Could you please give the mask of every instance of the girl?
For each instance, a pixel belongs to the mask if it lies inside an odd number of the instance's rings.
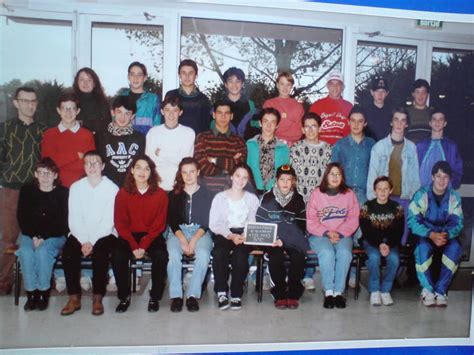
[[[307,206],[307,230],[311,235],[309,240],[312,250],[316,251],[318,258],[321,272],[322,284],[325,293],[324,308],[346,308],[346,303],[343,295],[347,275],[352,259],[352,247],[353,243],[352,236],[359,226],[359,206],[355,195],[346,184],[342,166],[338,163],[329,163],[325,172],[320,187],[313,191]]]

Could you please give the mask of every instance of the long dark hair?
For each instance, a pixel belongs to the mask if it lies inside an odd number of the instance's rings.
[[[336,162],[333,162],[328,164],[326,169],[323,175],[321,184],[320,184],[319,188],[322,193],[326,193],[330,187],[329,188],[328,177],[330,172],[333,167],[336,167],[339,171],[341,175],[341,183],[337,189],[339,194],[340,193],[344,193],[343,194],[350,190],[350,187],[346,184],[345,173],[344,175],[344,170],[341,164]]]
[[[95,71],[88,67],[82,67],[76,74],[74,79],[73,88],[75,94],[79,96],[81,92],[79,88],[78,82],[80,73],[84,72],[85,73],[92,78],[94,83],[94,87],[91,93],[98,102],[108,102],[105,94],[100,80],[98,76]]]
[[[147,155],[143,154],[135,157],[127,171],[127,173],[124,181],[123,188],[128,192],[133,194],[138,192],[138,191],[134,177],[132,174],[132,170],[135,166],[138,161],[141,160],[146,161],[150,169],[150,176],[148,180],[149,190],[151,192],[157,191],[161,179],[156,170],[156,166],[152,160]]]
[[[193,164],[199,172],[199,164],[197,160],[195,158],[191,157],[184,157],[179,164],[175,179],[174,187],[173,188],[173,192],[175,195],[179,195],[184,189],[185,185],[184,181],[182,177],[181,170],[185,164],[186,165]]]

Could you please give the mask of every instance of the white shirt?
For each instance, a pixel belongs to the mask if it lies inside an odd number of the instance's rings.
[[[71,185],[69,195],[69,227],[72,235],[82,244],[89,242],[93,244],[99,239],[112,234],[116,236],[118,235],[114,227],[114,211],[115,197],[120,188],[104,175],[101,182],[97,186],[93,187],[85,177],[76,182]]]

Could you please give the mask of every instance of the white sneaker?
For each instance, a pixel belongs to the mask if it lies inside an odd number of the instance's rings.
[[[381,306],[382,302],[381,297],[381,295],[379,291],[375,291],[377,292],[371,292],[370,295],[370,304],[373,306]]]
[[[106,290],[109,292],[113,292],[117,291],[117,287],[115,277],[113,276],[112,275],[109,279],[109,281],[106,287]]]
[[[59,277],[55,279],[55,287],[57,291],[57,292],[61,293],[62,292],[66,289],[66,282],[65,277]]]
[[[302,281],[302,283],[306,290],[314,290],[315,288],[315,283],[313,279],[314,278],[304,278]]]
[[[89,291],[92,287],[92,281],[90,277],[88,277],[82,276],[80,279],[80,284],[81,288],[85,291]]]
[[[394,302],[392,298],[390,293],[388,292],[384,293],[380,293],[381,300],[383,305],[386,306],[390,306],[394,304]]]
[[[436,293],[435,296],[435,305],[439,307],[447,307],[447,296]]]
[[[423,305],[427,307],[431,307],[435,306],[436,301],[435,296],[433,293],[428,290],[424,288],[423,289],[421,295]]]

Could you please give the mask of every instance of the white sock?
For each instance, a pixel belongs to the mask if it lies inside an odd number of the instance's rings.
[[[218,292],[217,295],[219,297],[223,296],[227,296],[226,292]]]
[[[334,296],[334,294],[333,290],[326,290],[325,293],[326,298],[328,296]]]
[[[334,292],[334,296],[339,296],[343,294],[340,292]]]

